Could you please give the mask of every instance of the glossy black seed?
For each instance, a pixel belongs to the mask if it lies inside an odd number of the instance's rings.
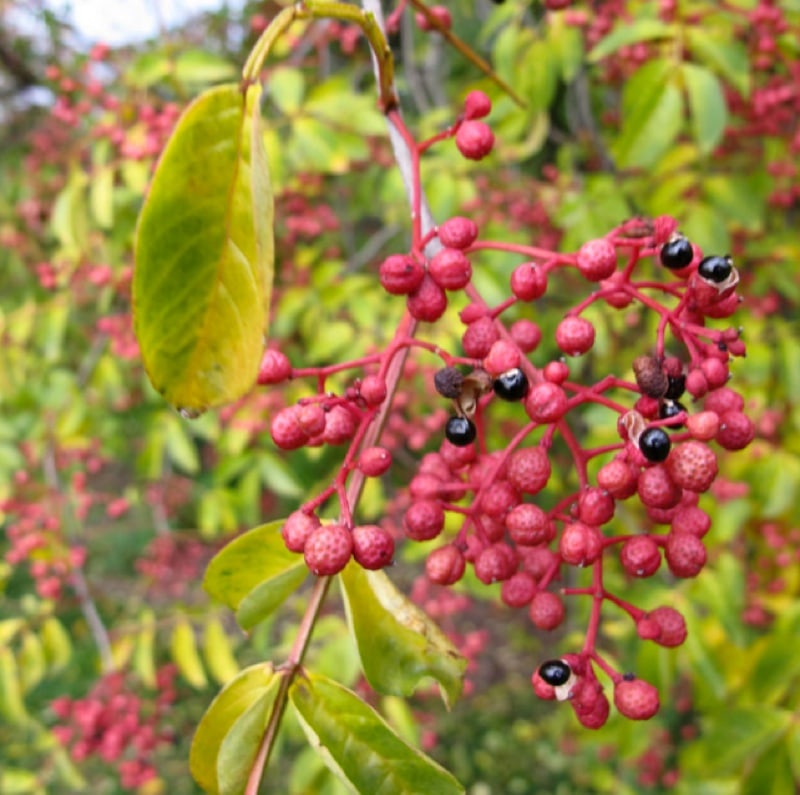
[[[449,418],[445,430],[445,435],[449,442],[456,446],[466,446],[472,442],[476,436],[476,429],[474,424],[468,418],[457,416]]]
[[[434,385],[437,391],[444,397],[453,399],[460,396],[464,377],[460,371],[453,367],[446,367],[437,371],[434,376]]]
[[[496,395],[502,399],[508,401],[518,401],[523,399],[527,394],[529,390],[529,383],[526,375],[520,368],[514,368],[497,377],[493,383],[493,389]]]
[[[694,251],[691,243],[685,236],[678,236],[664,244],[660,251],[660,260],[663,265],[670,269],[680,269],[687,266],[691,263],[694,256]]]
[[[647,460],[654,462],[662,462],[668,457],[671,445],[667,432],[660,428],[648,428],[642,433],[639,439],[639,448]]]
[[[680,402],[671,400],[665,400],[660,403],[658,414],[660,419],[668,419],[676,416],[682,412],[686,412],[686,408]],[[683,422],[676,422],[674,423],[669,423],[668,428],[675,429],[683,427]]]
[[[718,284],[723,282],[731,275],[733,266],[731,256],[722,256],[715,255],[706,257],[699,263],[698,270],[698,274],[703,278],[708,281]]]
[[[569,679],[572,673],[569,665],[561,660],[550,660],[541,664],[538,672],[541,679],[548,684],[555,687],[565,684]]]
[[[668,376],[668,387],[664,397],[670,400],[676,400],[684,394],[686,379],[684,373],[676,376]]]

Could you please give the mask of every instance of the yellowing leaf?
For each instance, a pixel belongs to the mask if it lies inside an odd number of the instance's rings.
[[[207,685],[207,680],[204,668],[200,659],[193,629],[188,619],[180,618],[172,633],[170,648],[172,658],[180,672],[191,685],[198,689],[204,689]]]
[[[236,676],[239,671],[239,667],[232,652],[231,642],[219,618],[212,617],[205,624],[202,643],[203,655],[208,669],[212,677],[220,684],[225,684]]]
[[[255,382],[264,346],[273,273],[273,204],[259,115],[260,87],[250,85],[244,94],[237,85],[225,85],[206,91],[185,110],[160,160],[138,223],[133,287],[134,325],[147,372],[155,388],[187,416],[195,416],[207,409],[236,400],[249,391]]]

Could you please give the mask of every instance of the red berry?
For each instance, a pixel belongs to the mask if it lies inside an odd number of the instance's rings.
[[[554,686],[544,681],[539,673],[538,667],[533,673],[531,679],[534,692],[538,697],[544,700],[555,700],[556,695]]]
[[[716,437],[716,442],[726,450],[739,450],[748,446],[755,436],[755,427],[751,420],[743,413],[734,411],[723,414],[720,418],[720,427]]]
[[[288,379],[291,373],[292,368],[288,358],[281,352],[273,349],[265,350],[259,369],[258,380],[258,384],[278,384]]]
[[[430,500],[439,498],[442,494],[444,484],[442,480],[435,475],[420,471],[414,476],[409,484],[409,493],[413,500]]]
[[[685,385],[686,391],[696,399],[702,397],[707,393],[709,386],[706,376],[700,368],[695,368],[687,374]]]
[[[359,457],[358,466],[359,470],[368,477],[377,477],[385,473],[391,465],[392,461],[391,453],[385,447],[372,447],[364,450]]]
[[[504,543],[495,543],[483,549],[478,555],[474,563],[475,574],[481,582],[488,584],[509,579],[516,569],[518,564],[518,558],[513,549]]]
[[[433,582],[440,585],[451,585],[460,580],[464,573],[466,564],[464,556],[454,545],[449,544],[432,551],[428,556],[425,566],[428,578]]]
[[[394,540],[390,533],[381,527],[374,525],[356,526],[352,531],[353,551],[353,557],[363,568],[373,570],[380,569],[391,563],[394,553]]]
[[[440,27],[449,30],[452,25],[452,18],[449,11],[445,6],[432,6],[428,9],[432,17],[433,16]],[[420,30],[427,31],[436,30],[436,28],[422,12],[415,14],[415,21]]]
[[[675,647],[681,645],[687,637],[687,630],[685,619],[676,609],[666,606],[662,606],[651,611],[647,616],[649,620],[656,623],[659,629],[659,635],[654,640],[660,645],[667,647]]]
[[[559,385],[563,384],[569,378],[570,370],[568,364],[563,361],[553,361],[546,364],[543,370],[543,376],[546,381]]]
[[[707,441],[715,438],[719,430],[720,422],[719,417],[714,411],[703,411],[696,414],[688,416],[686,422],[686,426],[688,431],[693,438],[699,441]]]
[[[408,310],[415,319],[425,322],[434,322],[442,316],[447,306],[447,298],[445,292],[434,280],[430,275],[426,274],[417,289],[408,296],[407,301]]]
[[[603,547],[603,535],[597,527],[578,522],[565,525],[560,538],[558,547],[561,558],[568,564],[582,567],[591,564],[600,557]]]
[[[620,560],[626,572],[632,576],[639,577],[648,577],[655,573],[661,564],[661,554],[657,543],[648,536],[634,536],[625,541],[620,550]]]
[[[533,598],[530,604],[529,613],[531,620],[537,628],[544,630],[552,630],[558,627],[564,619],[565,614],[565,610],[563,602],[558,596],[547,591],[540,591]]]
[[[510,457],[507,465],[506,476],[509,482],[520,492],[524,494],[536,494],[544,488],[551,476],[551,466],[546,450],[539,446],[535,446],[516,450]]]
[[[458,473],[475,460],[476,456],[476,451],[474,445],[462,446],[453,445],[452,443],[445,439],[440,446],[440,453],[443,460],[451,473]]]
[[[438,233],[439,239],[443,246],[452,249],[462,250],[468,248],[476,239],[478,235],[478,226],[470,219],[459,216],[455,216],[442,223],[438,228]]]
[[[318,576],[329,576],[337,573],[343,569],[352,556],[353,548],[353,540],[350,531],[342,525],[334,524],[322,525],[311,533],[306,541],[304,549],[304,558],[309,569]]]
[[[740,394],[727,387],[721,387],[709,392],[705,397],[703,404],[704,411],[715,412],[718,416],[730,411],[736,411],[741,412],[744,408],[744,399]]]
[[[729,368],[724,362],[717,358],[705,358],[700,365],[700,369],[705,376],[709,389],[714,390],[725,385],[729,378]]]
[[[419,287],[425,274],[425,270],[422,264],[412,257],[405,255],[391,255],[380,265],[379,276],[380,282],[386,291],[394,295],[409,294]]]
[[[481,160],[490,153],[494,145],[494,135],[490,127],[482,121],[468,120],[461,124],[455,136],[456,145],[458,149],[465,158],[475,160]]]
[[[520,495],[517,489],[507,480],[497,480],[482,492],[480,499],[480,508],[482,512],[493,518],[504,520],[505,515],[515,506],[520,503]]]
[[[514,322],[509,329],[510,336],[515,345],[524,353],[529,353],[535,350],[538,346],[542,337],[542,332],[538,325],[532,321],[525,319],[521,319]]]
[[[602,466],[597,475],[597,481],[599,486],[609,492],[610,495],[616,499],[625,499],[636,493],[638,484],[639,470],[628,461],[620,457],[616,457],[609,462]]]
[[[437,285],[446,290],[460,290],[468,284],[472,275],[472,269],[470,261],[460,250],[453,248],[443,248],[433,256],[428,265],[428,272]]]
[[[578,518],[583,522],[591,525],[600,526],[609,522],[615,513],[615,502],[612,496],[603,488],[589,487],[581,491],[578,501]]]
[[[336,445],[343,444],[349,441],[354,435],[356,428],[356,421],[352,413],[344,405],[336,405],[331,408],[326,417],[324,429],[322,433],[322,438],[325,443]]]
[[[272,419],[270,429],[272,438],[276,445],[282,449],[287,450],[296,449],[305,445],[310,437],[298,423],[297,406],[291,406],[280,410]]]
[[[670,570],[676,577],[687,578],[695,577],[702,569],[705,564],[707,557],[706,549],[702,541],[697,536],[687,533],[668,533],[664,550],[665,557]]]
[[[489,352],[483,361],[483,367],[491,376],[495,378],[519,366],[521,358],[519,350],[514,344],[503,339],[499,339],[493,343]]]
[[[541,424],[556,422],[561,419],[568,409],[568,398],[563,389],[555,384],[548,382],[543,382],[531,387],[525,401],[526,412],[531,419]]]
[[[556,328],[555,341],[560,350],[566,354],[575,357],[583,354],[590,350],[594,343],[595,337],[595,330],[593,324],[584,318],[572,316],[568,316],[561,321]]]
[[[705,492],[712,484],[718,472],[718,467],[715,454],[707,445],[699,441],[691,440],[673,448],[667,460],[665,465],[673,482],[680,488],[699,493]]]
[[[707,533],[711,525],[711,518],[706,512],[696,506],[682,506],[676,511],[671,521],[671,531],[674,533],[689,533],[701,538]]]
[[[433,500],[420,500],[413,503],[406,512],[404,519],[405,533],[414,540],[421,541],[429,540],[438,536],[444,526],[444,509],[439,503]]]
[[[617,709],[624,716],[634,720],[646,720],[654,716],[658,711],[660,705],[658,691],[654,686],[640,679],[623,679],[615,684],[614,693],[614,702]]]
[[[295,511],[288,516],[282,528],[281,533],[286,546],[291,551],[299,553],[304,551],[305,545],[308,538],[320,525],[320,521],[315,514],[311,514],[301,511]]]
[[[673,507],[680,502],[682,495],[682,490],[671,478],[664,464],[658,464],[645,469],[639,476],[637,490],[641,501],[645,506],[665,509]]]
[[[577,266],[584,277],[593,282],[598,282],[608,278],[613,274],[617,267],[617,257],[614,245],[608,239],[600,238],[583,243],[577,254]]]
[[[298,424],[309,437],[315,436],[323,433],[326,426],[327,418],[326,413],[320,403],[305,403],[298,404],[296,411],[296,416]]]
[[[500,337],[492,318],[484,316],[469,324],[462,337],[462,346],[466,356],[482,360],[488,353],[495,341]]]
[[[534,578],[528,571],[520,571],[514,573],[507,579],[503,583],[501,593],[501,600],[510,607],[521,607],[530,603],[538,589]]]
[[[369,408],[380,405],[385,399],[387,394],[387,386],[385,380],[381,377],[377,375],[367,375],[362,381],[359,388],[359,393]]]
[[[538,544],[549,542],[554,536],[554,530],[551,522],[546,512],[538,506],[530,503],[523,503],[514,507],[505,517],[505,525],[512,539],[516,544],[526,546],[534,546]]]
[[[525,301],[532,301],[545,294],[547,287],[547,272],[532,262],[528,262],[516,267],[511,275],[510,284],[513,294],[519,299]]]
[[[552,550],[545,546],[541,546],[530,547],[520,546],[516,549],[521,556],[524,570],[528,571],[532,576],[538,580],[555,567],[559,565],[560,561],[559,557]]]
[[[608,699],[603,693],[599,693],[591,708],[582,710],[578,710],[578,705],[574,699],[570,701],[573,708],[579,721],[585,728],[594,729],[599,729],[606,723],[610,712],[610,704]]]
[[[477,119],[485,117],[491,112],[492,104],[491,99],[483,92],[479,90],[474,90],[469,92],[464,101],[464,117],[467,119]]]

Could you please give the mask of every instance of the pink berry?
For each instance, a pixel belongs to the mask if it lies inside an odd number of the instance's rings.
[[[654,686],[640,679],[624,679],[615,684],[614,693],[614,702],[617,709],[624,716],[634,720],[647,720],[656,714],[660,706],[658,691]]]
[[[496,328],[493,320],[489,317],[482,317],[469,324],[462,337],[462,345],[465,355],[477,359],[482,359],[487,355],[493,344],[499,337],[499,333]]]
[[[473,160],[481,160],[490,153],[494,145],[494,135],[490,127],[485,122],[474,120],[468,120],[461,125],[456,133],[455,139],[457,148],[465,158]]]
[[[360,395],[366,403],[368,407],[374,407],[379,405],[385,400],[387,393],[387,386],[385,380],[381,377],[377,375],[367,375],[362,381],[358,391]]]
[[[565,526],[560,537],[558,547],[560,556],[565,563],[581,567],[589,565],[600,557],[603,547],[603,537],[599,528],[579,522],[575,522]]]
[[[531,620],[536,627],[543,630],[552,630],[558,627],[562,622],[565,616],[565,610],[563,602],[558,596],[547,591],[540,591],[533,598],[530,604],[529,613]]]
[[[447,220],[438,227],[438,233],[439,239],[443,246],[452,249],[462,250],[467,248],[473,244],[478,235],[478,227],[472,220],[461,216],[456,216]]]
[[[755,426],[747,416],[741,412],[727,412],[720,417],[720,428],[716,436],[716,442],[726,450],[739,450],[748,446],[755,436]]]
[[[440,503],[433,500],[420,500],[413,503],[406,512],[404,519],[405,533],[415,541],[425,541],[437,537],[444,527],[444,510]]]
[[[287,548],[291,551],[299,553],[303,552],[308,538],[316,529],[320,527],[320,522],[318,518],[315,514],[311,514],[301,511],[295,511],[288,516],[281,531],[283,539]]]
[[[668,606],[662,606],[650,611],[647,617],[658,625],[660,631],[658,637],[654,639],[658,644],[667,647],[675,647],[681,645],[687,637],[687,629],[685,619],[676,609]]]
[[[547,272],[535,263],[529,262],[516,267],[511,275],[510,284],[513,294],[522,301],[532,301],[545,294],[547,287]]]
[[[711,518],[706,512],[696,506],[681,506],[675,513],[671,521],[671,531],[674,533],[689,533],[701,538],[707,533],[711,525]]]
[[[452,18],[448,9],[440,5],[435,6],[431,6],[428,10],[440,27],[449,30],[452,25]],[[415,21],[420,30],[427,31],[435,30],[436,28],[426,16],[420,12],[415,15]]]
[[[679,487],[693,492],[700,493],[707,491],[713,482],[718,472],[718,467],[715,453],[705,444],[695,440],[691,440],[675,447],[671,451],[666,462],[666,467],[673,482]]]
[[[704,411],[715,412],[718,416],[730,411],[736,411],[741,412],[744,408],[744,399],[740,394],[727,387],[721,387],[709,392],[705,397],[703,404]]]
[[[272,438],[276,445],[282,449],[287,450],[296,449],[305,445],[310,437],[298,423],[297,406],[291,406],[283,409],[273,416],[270,429]]]
[[[522,503],[514,507],[505,517],[505,524],[511,538],[517,545],[532,546],[549,542],[554,536],[554,528],[546,512],[538,506],[530,503]]]
[[[729,369],[727,365],[718,358],[707,358],[702,361],[700,365],[700,369],[705,376],[707,384],[712,391],[725,385],[729,378]]]
[[[342,525],[336,524],[330,524],[321,526],[312,532],[306,541],[304,549],[304,557],[309,570],[317,576],[329,576],[337,573],[343,569],[352,556],[353,548],[353,540],[350,531]]]
[[[264,352],[259,370],[258,379],[258,384],[278,384],[288,379],[291,373],[292,368],[288,358],[281,352],[273,349],[269,349]]]
[[[703,411],[696,414],[690,415],[686,421],[686,426],[688,431],[695,440],[702,441],[707,441],[715,438],[719,430],[720,422],[719,417],[714,411]]]
[[[480,499],[480,508],[482,512],[495,519],[502,520],[509,511],[520,502],[520,494],[509,480],[497,480],[482,492]]]
[[[372,447],[364,450],[359,457],[358,466],[359,470],[368,477],[377,477],[385,473],[391,465],[392,461],[391,453],[385,447]]]
[[[391,255],[380,265],[379,276],[380,282],[384,289],[391,294],[399,295],[411,293],[419,287],[425,274],[424,266],[414,258],[406,255]]]
[[[514,322],[509,329],[510,336],[515,345],[524,353],[529,353],[535,350],[538,346],[542,338],[542,332],[538,325],[532,321],[525,319],[521,319]]]
[[[657,543],[651,537],[643,536],[632,536],[624,542],[620,550],[620,560],[626,572],[635,577],[649,577],[657,571],[661,563],[661,554]]]
[[[299,425],[308,437],[311,437],[323,433],[326,426],[327,417],[325,412],[321,405],[316,403],[300,403],[296,408],[296,417]]]
[[[495,378],[512,369],[518,368],[521,360],[519,349],[512,343],[504,339],[499,339],[493,343],[489,352],[483,361],[483,367],[491,376]]]
[[[491,112],[492,104],[491,99],[483,92],[479,90],[474,90],[469,92],[464,101],[464,117],[467,119],[477,119],[485,117]]]
[[[354,435],[356,428],[356,421],[352,413],[344,405],[334,405],[327,414],[325,425],[322,435],[322,440],[328,444],[339,445],[348,442]]]
[[[544,700],[555,700],[556,698],[555,687],[544,681],[539,674],[539,669],[537,668],[533,673],[531,679],[534,692],[538,697]]]
[[[615,510],[615,502],[612,496],[603,488],[589,487],[581,491],[578,501],[578,517],[583,523],[599,526],[608,523],[613,517]]]
[[[577,266],[584,277],[593,282],[598,282],[608,278],[613,274],[617,267],[617,257],[614,245],[606,237],[588,241],[581,246],[577,254]]]
[[[687,392],[696,399],[702,397],[707,393],[709,386],[706,376],[700,368],[695,368],[687,374],[685,386]]]
[[[680,502],[682,495],[682,490],[671,478],[667,469],[663,464],[657,464],[646,469],[639,475],[637,488],[640,500],[647,507],[667,509],[675,506]]]
[[[639,472],[630,462],[620,457],[616,457],[601,467],[597,476],[598,485],[616,499],[626,499],[637,492]]]
[[[514,573],[507,579],[503,583],[501,591],[501,601],[510,607],[518,608],[529,604],[538,590],[536,581],[532,575],[526,571],[520,571]]]
[[[460,580],[465,571],[466,563],[464,556],[452,543],[432,551],[428,556],[425,566],[428,578],[433,582],[440,585],[451,585]]]
[[[469,259],[459,250],[455,248],[443,248],[433,256],[428,265],[428,271],[431,277],[444,290],[460,290],[468,284],[472,275],[472,268]]]
[[[706,549],[702,541],[697,536],[687,533],[668,533],[664,550],[665,558],[670,570],[675,577],[688,578],[695,577],[702,569],[706,562],[707,556]]]
[[[480,581],[486,584],[507,580],[514,572],[518,564],[518,559],[513,549],[503,542],[492,544],[483,549],[478,555],[474,563],[475,574]]]
[[[506,475],[509,482],[520,492],[524,494],[537,494],[546,486],[551,474],[551,467],[547,452],[542,446],[535,446],[527,448],[518,449],[510,457],[507,467]]]
[[[546,381],[559,385],[563,384],[569,377],[570,372],[569,365],[563,361],[551,361],[546,364],[543,370],[543,376]]]
[[[388,531],[376,525],[365,525],[355,527],[352,532],[353,554],[355,561],[365,569],[374,570],[380,569],[391,563],[394,555],[394,539]]]
[[[568,397],[562,388],[549,382],[542,382],[532,387],[528,393],[525,402],[526,411],[529,417],[539,423],[549,423],[556,422],[561,419],[568,409]]]
[[[599,729],[606,723],[610,712],[610,704],[608,698],[601,692],[590,709],[579,711],[574,700],[570,702],[575,710],[576,716],[581,724],[586,728],[593,729]]]
[[[425,322],[435,322],[443,315],[447,306],[447,298],[445,292],[434,280],[430,275],[426,274],[417,289],[408,296],[407,301],[408,310],[415,319]]]
[[[557,345],[566,355],[575,357],[584,354],[590,350],[594,343],[595,337],[595,330],[593,324],[584,318],[572,316],[568,316],[559,323],[556,329],[555,339]]]

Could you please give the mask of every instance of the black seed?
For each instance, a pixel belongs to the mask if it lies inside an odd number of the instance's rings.
[[[467,418],[458,416],[454,416],[449,419],[446,425],[445,431],[445,435],[449,442],[456,446],[467,446],[476,438],[476,429],[474,424]]]
[[[671,443],[667,434],[662,428],[647,428],[641,435],[639,439],[639,447],[645,458],[652,462],[660,462],[665,460],[669,455]]]
[[[670,269],[680,269],[689,265],[694,257],[694,251],[691,243],[685,236],[678,236],[663,245],[660,251],[660,260],[663,265]]]
[[[684,394],[686,378],[684,374],[681,374],[676,376],[668,376],[668,387],[664,397],[671,400],[676,400]]]
[[[464,376],[460,371],[453,367],[446,367],[437,371],[434,376],[434,385],[438,393],[447,398],[455,399],[460,395]]]
[[[733,266],[731,256],[722,256],[714,255],[703,258],[698,267],[698,274],[706,280],[718,284],[723,282],[731,275]]]
[[[676,416],[682,412],[686,411],[685,407],[678,401],[665,400],[660,403],[658,415],[660,419],[668,419]],[[669,423],[667,427],[674,429],[683,427],[683,423],[679,422],[674,423]]]
[[[570,666],[562,660],[550,660],[541,664],[538,672],[541,679],[548,684],[555,687],[562,685],[569,681],[572,672]]]
[[[497,377],[493,383],[493,388],[496,395],[502,399],[508,401],[518,401],[524,398],[527,394],[529,390],[529,383],[526,375],[520,368],[514,368]]]

